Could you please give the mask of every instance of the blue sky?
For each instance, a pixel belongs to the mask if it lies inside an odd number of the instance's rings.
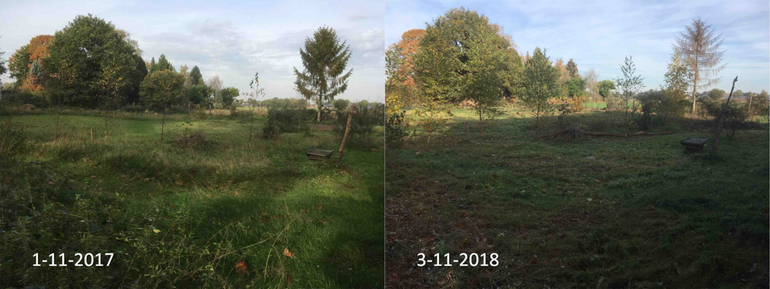
[[[399,41],[401,34],[409,29],[422,28],[450,9],[462,6],[486,15],[492,23],[500,24],[518,46],[521,54],[533,51],[535,47],[545,47],[551,59],[574,59],[582,76],[590,69],[594,69],[601,79],[613,79],[622,75],[620,69],[626,55],[631,55],[637,67],[637,73],[642,75],[646,89],[657,88],[662,84],[675,39],[695,17],[699,17],[711,24],[717,34],[722,33],[724,40],[722,47],[726,52],[723,58],[726,67],[719,75],[723,79],[715,87],[729,92],[733,77],[740,76],[735,89],[758,92],[770,88],[770,18],[768,1],[546,1],[409,1],[387,0],[385,6],[385,45]]]
[[[226,87],[235,87],[247,92],[249,80],[257,70],[267,97],[300,97],[293,89],[294,77],[292,67],[302,68],[299,52],[306,38],[321,26],[327,25],[337,30],[339,37],[350,45],[353,54],[348,66],[354,68],[347,92],[337,97],[355,100],[384,101],[384,18],[383,1],[123,1],[5,1],[0,12],[0,51],[5,51],[4,59],[8,59],[15,50],[28,43],[32,37],[43,34],[53,34],[64,27],[78,15],[92,14],[111,22],[118,28],[128,31],[139,44],[145,59],[158,58],[162,52],[177,69],[182,65],[199,66],[205,80],[218,74]],[[9,81],[6,74],[3,81]]]

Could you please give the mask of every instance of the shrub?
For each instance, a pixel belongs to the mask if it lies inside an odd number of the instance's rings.
[[[125,106],[120,109],[126,112],[136,113],[140,113],[145,111],[145,108],[142,106],[138,104],[130,104]]]
[[[268,138],[280,133],[289,132],[296,132],[305,131],[309,128],[307,126],[308,114],[305,109],[287,108],[270,108],[268,111],[268,120],[263,132]]]
[[[343,99],[336,99],[338,100],[334,100],[333,105],[335,109],[338,113],[343,111],[349,106],[350,102],[349,100]]]
[[[29,92],[25,92],[10,90],[11,91],[5,90],[7,91],[3,91],[1,103],[5,105],[9,105],[18,106],[25,104],[31,104],[40,109],[49,107],[49,101],[43,96],[38,94],[34,94]]]
[[[406,139],[410,136],[414,134],[414,130],[410,131],[408,122],[405,121],[405,110],[400,113],[393,113],[389,115],[387,120],[385,124],[385,137],[388,147],[397,147],[401,146]]]
[[[6,129],[2,129],[0,132],[0,161],[5,162],[10,160],[19,155],[26,150],[27,143],[26,142],[26,138],[22,131],[18,130]]]
[[[371,143],[371,136],[374,131],[374,127],[378,125],[384,125],[384,105],[380,104],[366,105],[362,105],[361,103],[353,105],[352,109],[355,113],[351,120],[351,130],[349,138],[349,144],[354,147],[358,145],[367,145]],[[344,137],[349,112],[340,113],[334,129],[340,140]]]
[[[710,99],[707,98],[702,101],[703,109],[704,113],[716,120],[721,110],[722,111],[723,125],[723,129],[728,137],[732,138],[737,130],[748,128],[749,126],[747,121],[749,116],[747,107],[739,107],[737,103],[732,102],[726,109],[722,101]]]

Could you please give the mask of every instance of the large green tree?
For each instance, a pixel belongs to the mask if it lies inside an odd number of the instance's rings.
[[[598,81],[597,87],[598,85],[598,92],[601,97],[606,100],[610,95],[612,91],[616,88],[615,86],[615,82],[611,80],[603,80],[599,82]]]
[[[114,25],[90,14],[86,16],[79,15],[63,29],[55,33],[55,40],[49,47],[49,57],[44,59],[46,86],[52,94],[66,104],[90,107],[103,106],[112,107],[125,101],[127,95],[132,89],[132,76],[136,71],[137,65],[135,55],[136,50],[116,30]]]
[[[10,76],[16,80],[16,87],[21,87],[29,74],[29,69],[30,55],[28,45],[24,45],[13,53],[9,59],[8,68],[10,71]]]
[[[304,68],[302,72],[294,68],[294,72],[297,78],[295,82],[296,90],[307,99],[310,100],[314,98],[318,108],[317,115],[317,121],[320,122],[323,103],[328,100],[333,100],[334,97],[344,92],[348,86],[348,80],[352,73],[352,69],[345,73],[346,67],[351,56],[349,45],[346,46],[346,41],[340,42],[334,29],[327,27],[321,27],[313,34],[313,38],[308,37],[305,41],[304,50],[300,47],[300,54]]]
[[[141,102],[149,109],[158,112],[164,111],[173,105],[178,103],[182,95],[184,79],[180,74],[167,70],[155,71],[147,75],[141,84],[140,89]]]
[[[462,8],[451,10],[428,25],[419,43],[420,49],[413,57],[414,65],[414,76],[423,99],[429,102],[444,101],[454,103],[468,99],[474,103],[480,122],[492,118],[501,112],[496,108],[498,101],[504,97],[513,97],[517,92],[516,80],[522,69],[522,62],[511,41],[499,25],[491,24],[487,17],[471,10]]]
[[[232,87],[228,87],[221,90],[222,105],[225,107],[228,107],[232,105],[235,99],[239,94],[239,90],[236,88]]]
[[[559,86],[558,81],[560,76],[560,72],[556,67],[552,66],[550,61],[545,52],[540,50],[540,48],[536,48],[532,56],[526,63],[522,79],[522,83],[523,93],[521,98],[523,103],[532,109],[536,112],[536,124],[539,128],[539,116],[544,112],[548,111],[550,107],[548,100],[559,95]]]

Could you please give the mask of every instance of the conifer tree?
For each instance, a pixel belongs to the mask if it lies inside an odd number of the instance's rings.
[[[351,56],[350,48],[344,40],[341,44],[334,29],[327,27],[321,27],[313,34],[313,38],[308,37],[305,41],[304,50],[300,47],[300,54],[304,68],[302,72],[294,68],[294,72],[297,77],[295,84],[295,89],[307,99],[310,100],[314,99],[318,107],[317,116],[317,121],[320,122],[323,103],[334,99],[334,97],[346,91],[348,84],[348,80],[352,73],[352,68],[346,74],[344,71]]]

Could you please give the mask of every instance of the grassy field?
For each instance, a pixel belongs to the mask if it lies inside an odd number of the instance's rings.
[[[380,149],[348,149],[342,162],[310,162],[304,152],[313,147],[336,149],[340,145],[329,124],[310,124],[310,133],[284,133],[277,139],[258,138],[265,120],[261,115],[254,123],[254,139],[249,143],[249,122],[246,116],[239,117],[177,114],[167,116],[164,141],[160,143],[161,115],[116,113],[108,122],[108,137],[104,133],[104,118],[99,111],[63,113],[59,118],[59,136],[54,144],[57,115],[50,111],[0,117],[3,126],[0,213],[1,228],[0,283],[15,287],[68,285],[75,287],[201,288],[380,288],[384,280],[383,201],[384,150]],[[116,253],[109,267],[35,267],[34,253],[39,253],[40,260],[49,259],[48,255],[64,253],[68,259],[77,253]],[[15,134],[5,130],[10,125]]]
[[[684,154],[679,141],[688,137],[712,137],[703,120],[687,119],[651,131],[674,130],[675,134],[638,138],[584,136],[576,139],[534,139],[556,129],[559,120],[555,117],[544,118],[544,130],[534,130],[534,118],[526,111],[506,111],[506,115],[494,121],[479,135],[477,116],[468,110],[454,110],[454,115],[427,144],[424,130],[400,149],[388,149],[386,165],[386,285],[398,288],[444,287],[455,288],[766,288],[768,283],[768,177],[770,172],[768,127],[766,120],[759,130],[738,131],[733,139],[722,137],[718,158],[703,154]],[[500,262],[498,267],[417,266],[418,253],[425,253],[430,259],[436,252],[458,260],[461,253],[498,253]],[[589,131],[627,131],[622,127],[605,124],[624,117],[616,112],[595,111],[561,120]],[[413,124],[424,121],[409,113]],[[466,122],[471,134],[466,136]]]

